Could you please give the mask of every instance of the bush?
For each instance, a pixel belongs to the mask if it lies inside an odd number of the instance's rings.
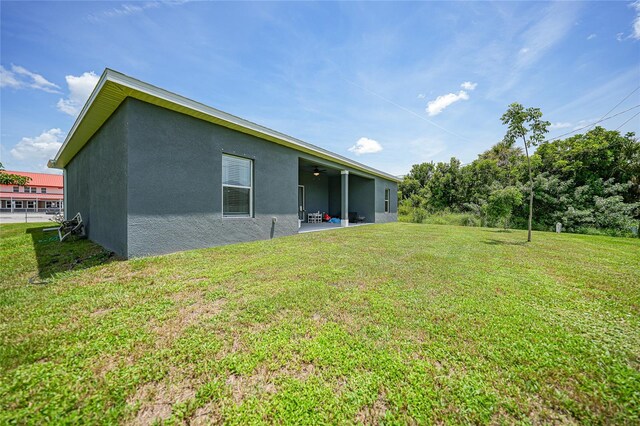
[[[618,237],[633,237],[635,236],[631,229],[600,228],[590,227],[577,227],[572,230],[572,232],[580,234],[593,235],[598,235]]]
[[[481,222],[479,218],[473,214],[467,213],[438,213],[436,214],[428,215],[422,223],[444,225],[471,226],[481,226]]]
[[[421,208],[418,207],[413,209],[411,217],[411,221],[414,223],[424,223],[426,218],[428,217],[427,211]]]

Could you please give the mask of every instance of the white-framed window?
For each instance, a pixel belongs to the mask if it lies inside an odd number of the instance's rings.
[[[18,208],[19,209],[23,208],[23,202],[21,201],[14,201],[14,208]]]
[[[42,194],[46,194],[47,192],[47,188],[41,188],[41,192]]]
[[[222,154],[222,203],[223,217],[253,217],[253,161],[249,159]]]
[[[27,201],[27,208],[33,209],[34,207],[35,209],[35,201]]]
[[[385,210],[383,210],[387,213],[391,212],[390,211],[390,190],[391,189],[387,188],[385,190],[385,196],[384,201],[385,205],[384,206]]]
[[[13,186],[13,191],[14,193],[18,193],[19,191],[19,187],[17,186]]]

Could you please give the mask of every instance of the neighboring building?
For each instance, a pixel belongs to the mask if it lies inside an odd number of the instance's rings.
[[[49,162],[49,167],[63,169],[65,182],[65,211],[68,217],[81,213],[90,239],[125,257],[151,255],[294,234],[298,232],[299,220],[306,221],[306,212],[325,212],[340,218],[343,226],[348,226],[349,213],[356,212],[368,222],[382,223],[397,220],[397,190],[398,178],[328,151],[113,71],[106,69],[55,158]]]
[[[26,186],[10,185],[0,185],[0,211],[5,212],[24,212],[61,211],[63,204],[63,176],[58,174],[36,173],[6,170],[5,173],[29,177],[31,179]]]

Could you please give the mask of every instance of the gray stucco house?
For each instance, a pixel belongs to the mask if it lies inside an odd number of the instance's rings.
[[[64,173],[64,211],[69,217],[81,212],[90,239],[124,257],[143,256],[295,234],[299,231],[299,220],[307,221],[306,212],[323,212],[339,217],[343,226],[348,226],[350,212],[356,212],[368,222],[382,223],[397,220],[397,178],[318,147],[223,112],[108,69],[103,74],[56,156],[49,163],[49,167],[62,169]]]

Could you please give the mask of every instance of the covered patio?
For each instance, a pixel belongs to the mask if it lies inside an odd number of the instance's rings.
[[[351,226],[357,223],[375,223],[375,183],[374,179],[364,177],[349,171],[336,168],[317,161],[300,157],[299,162],[298,197],[298,217],[301,222],[300,232],[308,232]],[[329,223],[313,218],[318,215],[323,218],[327,215],[334,219],[334,223]]]

